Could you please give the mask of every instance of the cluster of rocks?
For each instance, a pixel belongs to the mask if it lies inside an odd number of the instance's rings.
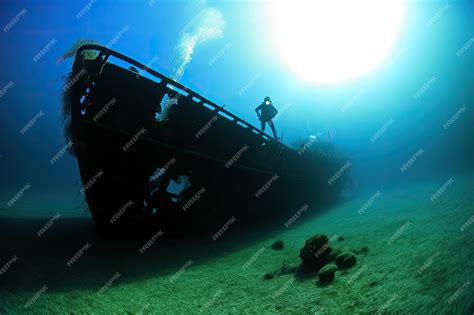
[[[300,257],[302,261],[302,269],[306,272],[317,272],[318,278],[321,283],[329,283],[334,279],[336,271],[350,268],[356,264],[356,256],[351,252],[333,248],[330,241],[326,235],[322,234],[317,234],[308,239],[300,252]],[[340,236],[337,240],[341,241],[344,239]]]
[[[317,273],[318,280],[320,284],[327,284],[334,280],[337,271],[347,269],[353,267],[356,263],[357,259],[354,253],[350,251],[345,251],[333,247],[327,236],[323,234],[316,234],[308,239],[300,251],[301,265],[298,267],[285,264],[280,268],[272,272],[268,273],[263,277],[266,279],[272,279],[274,276],[279,275],[294,273],[298,270],[305,274]],[[283,241],[279,240],[272,244],[272,249],[277,250],[281,250],[284,246]],[[368,247],[364,247],[353,251],[359,254],[368,254]],[[345,239],[340,235],[336,240],[341,241]]]

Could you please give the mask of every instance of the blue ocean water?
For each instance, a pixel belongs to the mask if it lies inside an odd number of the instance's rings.
[[[460,56],[455,55],[472,37],[472,6],[469,1],[453,3],[433,25],[427,26],[428,21],[443,7],[438,1],[411,3],[400,35],[388,59],[372,72],[342,85],[317,87],[300,80],[279,59],[262,20],[268,7],[261,3],[207,2],[177,1],[127,2],[95,1],[67,5],[57,2],[20,1],[2,3],[1,19],[6,24],[17,16],[17,22],[1,36],[3,68],[1,75],[1,88],[7,87],[1,99],[3,109],[1,141],[2,190],[17,191],[28,182],[34,187],[31,192],[57,191],[73,187],[78,176],[73,159],[67,158],[52,167],[47,163],[64,145],[60,123],[60,92],[63,84],[62,77],[70,70],[71,60],[57,61],[78,39],[90,39],[106,44],[119,35],[112,48],[146,64],[166,75],[171,75],[180,62],[180,34],[205,8],[215,8],[223,17],[222,35],[197,44],[180,82],[254,124],[258,124],[253,109],[269,94],[282,113],[276,122],[279,134],[283,133],[284,141],[289,142],[320,132],[326,136],[329,130],[333,142],[348,151],[354,160],[354,173],[358,174],[360,185],[408,180],[413,177],[472,170],[472,141],[467,135],[472,134],[472,113],[469,108],[472,97],[473,57],[470,47]],[[423,161],[407,175],[398,170],[420,147],[424,149]],[[445,130],[442,126],[465,105],[467,109],[451,127]],[[38,114],[40,115],[32,128],[23,135],[19,131]],[[371,138],[387,123],[386,131],[372,143]],[[429,87],[419,98],[413,97],[426,83]],[[37,61],[33,60],[44,48],[45,52]],[[249,84],[243,95],[238,93]]]
[[[260,125],[254,110],[268,94],[280,112],[275,120],[277,131],[284,143],[291,143],[319,133],[324,141],[328,140],[351,157],[354,190],[350,196],[357,196],[359,192],[375,191],[433,180],[439,183],[438,188],[459,177],[471,178],[473,170],[474,148],[472,137],[474,133],[474,8],[472,1],[409,1],[401,30],[390,53],[374,70],[355,79],[337,85],[316,85],[301,79],[285,65],[272,42],[267,19],[273,2],[243,1],[157,1],[121,1],[93,0],[75,2],[53,1],[3,1],[0,5],[0,37],[2,68],[0,75],[0,175],[0,215],[50,218],[60,210],[63,216],[83,217],[84,199],[80,192],[82,185],[75,157],[60,154],[65,145],[61,120],[61,94],[65,76],[71,69],[73,58],[62,58],[79,39],[95,41],[131,57],[172,78],[215,102],[254,125]],[[9,260],[9,254],[0,260],[0,268]],[[472,198],[465,206],[472,210]]]

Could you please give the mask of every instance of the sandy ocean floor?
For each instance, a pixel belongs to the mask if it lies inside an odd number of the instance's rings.
[[[5,216],[0,218],[1,253],[0,268],[0,314],[32,313],[53,314],[185,314],[200,313],[227,314],[415,314],[474,314],[474,177],[453,177],[454,181],[434,201],[429,200],[450,178],[444,178],[380,191],[380,195],[358,212],[377,191],[369,191],[320,214],[304,212],[294,225],[263,232],[259,230],[247,231],[230,228],[216,241],[205,239],[169,239],[159,238],[142,253],[138,252],[148,240],[109,240],[96,238],[91,219],[65,215],[58,219],[39,238],[36,233],[56,214],[55,209],[43,217]],[[305,276],[291,274],[278,276],[270,280],[263,280],[264,274],[287,264],[299,264],[299,251],[308,237],[323,232],[329,237],[342,236],[345,240],[333,242],[333,247],[356,251],[366,246],[369,252],[357,254],[357,264],[349,270],[337,272],[334,282],[324,286],[316,284],[315,275]],[[271,244],[278,239],[284,240],[285,247],[278,251],[271,249]]]

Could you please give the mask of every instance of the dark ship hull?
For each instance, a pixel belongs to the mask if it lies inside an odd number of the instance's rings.
[[[328,180],[348,161],[340,157],[319,155],[309,150],[296,151],[271,138],[246,122],[205,98],[149,68],[125,56],[101,46],[85,45],[78,52],[65,91],[66,132],[72,142],[72,150],[78,161],[85,196],[95,223],[101,231],[119,230],[124,231],[161,230],[168,234],[191,232],[217,233],[222,228],[231,225],[252,225],[280,219],[283,224],[306,204],[311,209],[335,199],[345,187],[347,171],[336,180],[328,184]],[[163,110],[167,101],[170,105],[166,120],[156,121],[155,114]],[[142,73],[113,64],[113,58],[139,68]],[[180,181],[188,184],[173,192],[169,185]],[[85,53],[95,51],[94,59],[85,59]],[[154,78],[145,78],[146,73]]]

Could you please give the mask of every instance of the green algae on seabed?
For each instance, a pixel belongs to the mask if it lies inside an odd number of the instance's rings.
[[[47,314],[52,313],[67,313],[122,314],[142,312],[146,314],[191,314],[199,312],[217,314],[247,313],[251,314],[272,313],[307,314],[373,314],[378,312],[390,314],[428,313],[443,314],[471,314],[474,308],[474,285],[470,284],[474,267],[474,224],[461,231],[460,227],[473,215],[472,177],[459,177],[444,195],[433,202],[429,199],[443,181],[434,180],[403,188],[402,194],[409,197],[399,198],[400,190],[383,191],[383,195],[360,215],[357,211],[374,192],[369,192],[311,219],[299,225],[294,225],[283,233],[260,240],[244,248],[213,257],[199,264],[199,250],[181,253],[171,267],[162,268],[162,260],[155,260],[148,270],[136,270],[136,262],[146,256],[150,260],[167,241],[157,244],[142,256],[127,258],[121,262],[110,262],[104,267],[99,254],[91,252],[84,255],[85,262],[97,265],[97,284],[88,288],[66,289],[69,279],[63,279],[65,289],[58,288],[46,291],[31,307],[32,312]],[[292,274],[277,276],[270,280],[263,280],[263,274],[280,268],[283,261],[299,263],[299,251],[307,238],[316,233],[344,235],[346,239],[336,245],[342,249],[353,251],[367,246],[370,250],[357,256],[357,264],[351,269],[336,272],[335,280],[323,287],[315,286],[315,278],[299,279]],[[22,311],[22,307],[41,286],[34,290],[11,285],[11,280],[0,288],[0,303],[7,314]],[[100,296],[96,293],[117,270],[123,275]],[[274,239],[285,240],[284,250],[274,251],[270,247]],[[41,270],[41,275],[33,273],[46,283],[55,270]],[[188,259],[197,261],[171,281]],[[147,276],[140,275],[156,269],[161,271]],[[412,224],[400,230],[408,221]],[[30,275],[24,275],[23,281],[27,281]]]

